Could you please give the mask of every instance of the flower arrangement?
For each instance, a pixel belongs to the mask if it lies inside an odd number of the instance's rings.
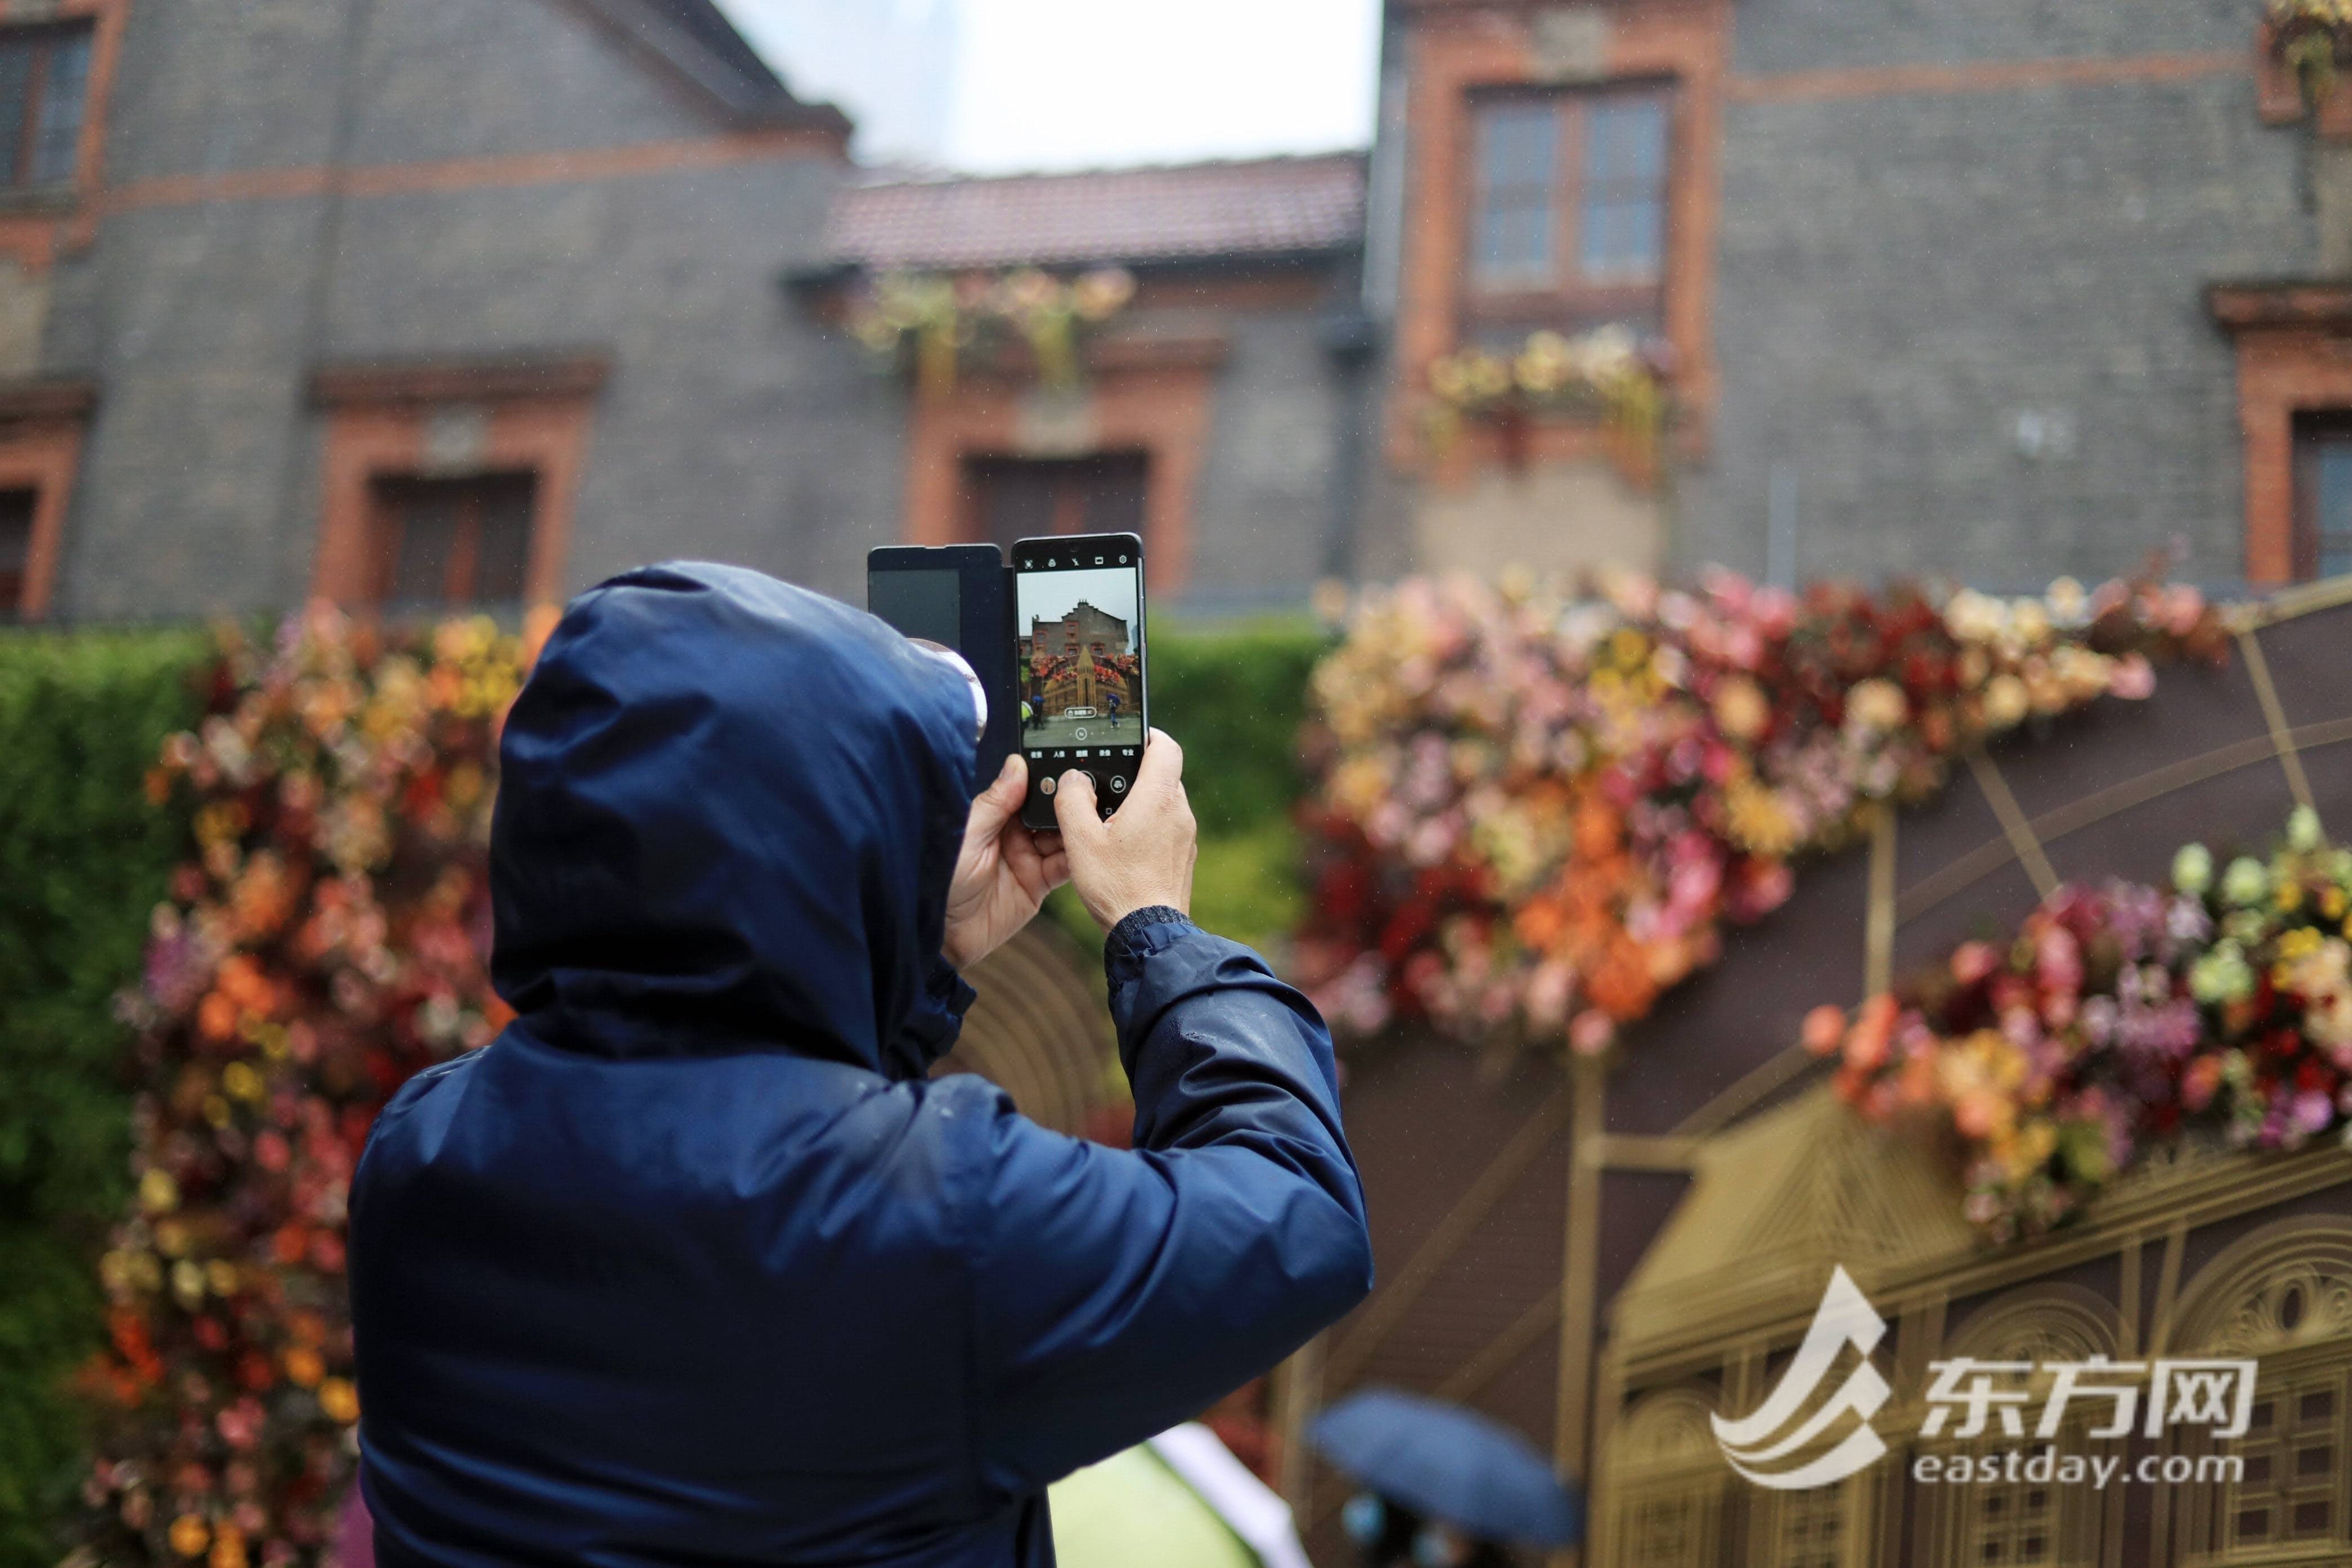
[[[492,1038],[507,1015],[488,985],[486,854],[499,727],[552,614],[541,611],[524,637],[500,634],[487,618],[449,623],[419,638],[384,638],[322,607],[289,621],[271,645],[224,633],[202,727],[172,738],[148,783],[152,799],[189,792],[195,844],[153,914],[142,982],[122,1003],[138,1031],[133,1202],[100,1261],[111,1347],[84,1373],[99,1435],[74,1563],[200,1563],[210,1568],[318,1563],[353,1463],[358,1403],[342,1278],[348,1184],[375,1111],[413,1071]]]
[[[1122,268],[1097,268],[1066,282],[1041,269],[1027,267],[994,276],[889,273],[877,278],[853,303],[848,322],[853,333],[881,363],[912,373],[920,390],[929,396],[951,390],[965,354],[993,355],[1010,342],[1024,342],[1034,356],[1041,379],[1049,386],[1070,387],[1080,380],[1079,332],[1108,321],[1128,305],[1135,291],[1134,278]]]
[[[1307,826],[1314,864],[1312,910],[1296,944],[1300,975],[1343,1033],[1369,1034],[1402,1014],[1465,1034],[1499,1031],[1598,1053],[1674,984],[1716,958],[1723,924],[1758,920],[1789,897],[1795,857],[1844,841],[1878,801],[1918,799],[1940,785],[1958,753],[1983,739],[2111,695],[2142,699],[2154,689],[2153,659],[2224,655],[2221,621],[2195,589],[2143,580],[2011,600],[1824,585],[1801,597],[1719,573],[1693,593],[1618,573],[1584,598],[1522,574],[1497,585],[1419,580],[1366,599],[1313,681]]]
[[[1967,1214],[1995,1240],[2042,1233],[2078,1214],[2091,1197],[2156,1148],[2195,1137],[2242,1148],[2293,1149],[2345,1129],[2352,1109],[2352,849],[2326,842],[2315,814],[2299,806],[2268,858],[2239,856],[2219,872],[2206,846],[2189,844],[2175,858],[2169,889],[2120,881],[2056,890],[2006,942],[1964,942],[1943,968],[1864,1003],[1851,1019],[1838,1007],[1818,1008],[1804,1024],[1808,1047],[1840,1059],[1838,1089],[1865,1115],[1881,1122],[1924,1115],[1954,1128],[1967,1152]]]
[[[1550,412],[1574,413],[1599,418],[1624,434],[1634,448],[1632,455],[1645,466],[1654,453],[1655,441],[1666,414],[1658,361],[1623,327],[1610,326],[1570,339],[1552,331],[1537,331],[1514,353],[1503,355],[1472,345],[1434,361],[1428,371],[1431,437],[1441,448],[1453,442],[1465,420],[1500,419],[1508,432],[1519,429],[1528,416]]]
[[[2333,91],[2338,62],[2352,49],[2352,0],[2270,0],[2266,12],[2268,42],[2273,56],[2294,72],[2308,103],[2316,103]]]

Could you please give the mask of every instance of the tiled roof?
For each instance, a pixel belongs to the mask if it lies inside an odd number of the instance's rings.
[[[1358,244],[1363,221],[1364,164],[1360,154],[1348,153],[1068,174],[889,181],[844,187],[828,219],[824,255],[833,263],[887,269],[1145,261],[1324,251]]]

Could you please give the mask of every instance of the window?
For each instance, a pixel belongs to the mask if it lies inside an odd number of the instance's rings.
[[[2296,474],[2296,512],[2293,556],[2294,579],[2303,581],[2352,573],[2352,415],[2303,415],[2295,420]]]
[[[1664,265],[1670,101],[1664,89],[1643,88],[1486,97],[1474,102],[1475,188],[1468,271],[1473,317],[1518,327],[1550,325],[1572,330],[1616,320],[1654,331]]]
[[[524,473],[455,479],[387,479],[375,482],[372,549],[375,602],[388,608],[433,608],[470,604],[518,602],[524,597],[537,497],[537,476]]]
[[[1069,458],[971,458],[965,460],[963,473],[974,537],[1009,547],[1017,539],[1047,535],[1125,531],[1144,534],[1149,461],[1142,452],[1123,452]]]
[[[2344,1512],[2346,1476],[2344,1371],[2340,1364],[2324,1367],[2297,1377],[2260,1381],[2247,1435],[2233,1446],[2245,1466],[2240,1480],[2228,1488],[2218,1519],[2221,1549],[2225,1562],[2284,1548],[2344,1544],[2347,1535]]]
[[[74,179],[84,118],[91,42],[90,30],[85,28],[0,33],[0,184],[23,187],[65,184]]]
[[[26,601],[38,492],[31,488],[0,489],[0,619],[16,620],[23,615]]]
[[[1772,1568],[1842,1568],[1846,1560],[1846,1489],[1842,1485],[1782,1494],[1780,1499],[1769,1562]]]

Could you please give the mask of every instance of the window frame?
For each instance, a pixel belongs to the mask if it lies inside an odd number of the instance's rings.
[[[1048,496],[1046,535],[1130,531],[1145,540],[1148,555],[1151,545],[1150,502],[1153,463],[1150,448],[1133,446],[1108,446],[1086,452],[1052,456],[988,451],[966,451],[959,458],[958,480],[964,535],[970,542],[994,542],[1008,549],[1014,541],[992,531],[988,501],[988,486],[1016,468],[1031,468]],[[1132,482],[1135,520],[1129,528],[1096,527],[1089,502],[1112,485]]]
[[[2291,419],[2293,501],[2289,562],[2290,580],[2298,583],[2318,580],[2326,551],[2319,510],[2321,458],[2326,447],[2338,447],[2352,454],[2352,409],[2311,409],[2295,411]],[[2337,535],[2352,544],[2352,527]]]
[[[1459,272],[1464,325],[1472,335],[1479,327],[1579,328],[1629,315],[1650,318],[1658,335],[1664,335],[1672,276],[1680,125],[1680,86],[1673,77],[1642,76],[1570,86],[1512,84],[1470,88],[1464,108],[1465,142],[1462,188],[1466,194]],[[1594,105],[1655,103],[1664,122],[1654,199],[1660,216],[1654,275],[1642,279],[1583,272],[1583,226],[1591,195],[1586,162]],[[1549,281],[1524,286],[1483,277],[1479,253],[1489,188],[1484,165],[1487,114],[1498,107],[1530,103],[1547,104],[1553,113],[1555,137],[1548,232],[1552,260]]]
[[[94,108],[93,91],[100,44],[95,16],[86,16],[36,22],[0,24],[0,54],[22,46],[32,56],[18,126],[14,167],[0,171],[0,197],[75,189],[80,183],[84,147]],[[79,42],[83,49],[79,106],[63,170],[43,177],[39,172],[50,86],[60,45]]]
[[[394,615],[507,607],[530,601],[530,567],[541,521],[539,495],[547,479],[536,466],[522,465],[459,475],[380,472],[370,478],[369,554],[372,575],[365,608]],[[431,487],[446,487],[455,502],[454,535],[440,593],[432,598],[395,598],[392,595],[414,504]],[[482,593],[480,580],[485,530],[488,522],[494,487],[511,488],[521,508],[524,531],[521,580],[512,596],[492,597]]]

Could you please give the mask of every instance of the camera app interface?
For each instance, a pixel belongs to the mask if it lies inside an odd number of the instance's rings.
[[[1022,742],[1042,792],[1051,794],[1048,782],[1074,766],[1093,774],[1098,798],[1108,805],[1131,784],[1144,740],[1138,563],[1115,550],[1061,560],[1048,556],[1018,574],[1016,652],[1022,705]]]

